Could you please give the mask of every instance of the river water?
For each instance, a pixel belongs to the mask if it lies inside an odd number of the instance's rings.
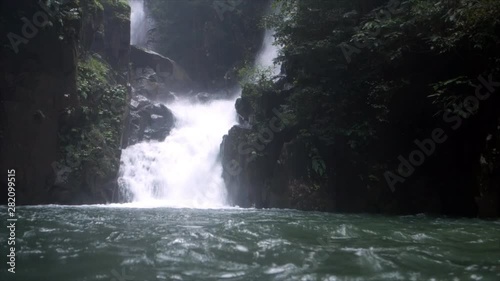
[[[22,207],[17,210],[18,218],[16,233],[16,274],[7,273],[5,269],[6,258],[3,254],[0,280],[38,280],[45,281],[88,280],[125,281],[142,280],[364,280],[500,280],[500,222],[484,221],[472,219],[451,219],[420,216],[390,217],[367,215],[344,215],[287,210],[215,209],[137,208],[133,205],[67,207],[57,206]],[[7,236],[3,233],[0,237],[1,253],[7,252]],[[2,220],[6,222],[6,210],[1,209]]]

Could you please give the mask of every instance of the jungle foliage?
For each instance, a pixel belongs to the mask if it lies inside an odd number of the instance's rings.
[[[284,82],[275,85],[275,93],[284,92],[281,85],[286,84],[294,86],[280,102],[281,109],[294,120],[290,125],[295,133],[294,138],[305,138],[309,144],[312,169],[319,174],[330,177],[331,182],[344,182],[350,187],[335,191],[339,194],[368,188],[367,194],[377,197],[389,191],[383,175],[385,171],[397,168],[398,154],[407,154],[414,148],[414,140],[429,137],[433,128],[449,128],[451,124],[442,118],[444,113],[463,115],[464,100],[475,93],[479,76],[496,82],[500,76],[500,17],[500,2],[492,0],[432,1],[428,0],[380,1],[279,0],[275,3],[279,10],[266,19],[267,26],[275,30],[277,43],[283,47],[277,61],[283,64]],[[498,123],[498,97],[494,95],[490,99],[481,102],[480,108],[466,114],[460,133],[447,130],[451,136],[456,135],[441,151],[441,156],[425,163],[422,173],[427,178],[437,166],[453,165],[450,173],[461,173],[461,179],[446,179],[448,172],[435,176],[434,187],[450,213],[467,213],[466,207],[459,211],[458,201],[474,202],[474,196],[480,196],[477,173],[480,155],[484,148],[487,135],[495,131]],[[455,199],[442,199],[451,187],[437,187],[454,185]],[[475,147],[465,153],[462,147],[467,143]],[[498,154],[490,164],[498,163]],[[318,154],[326,161],[318,162]]]
[[[68,107],[64,113],[64,117],[67,121],[67,126],[60,131],[60,139],[65,157],[63,164],[77,171],[77,176],[92,177],[100,179],[117,173],[121,146],[121,125],[126,112],[128,89],[114,81],[114,74],[110,67],[95,54],[82,59],[79,63],[78,68],[77,93],[79,102],[78,106]]]

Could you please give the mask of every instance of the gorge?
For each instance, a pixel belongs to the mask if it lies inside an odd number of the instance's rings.
[[[499,97],[500,54],[497,49],[500,5],[495,1],[444,1],[416,0],[400,1],[244,0],[73,0],[57,1],[19,0],[0,3],[0,103],[0,168],[9,174],[0,180],[6,191],[1,193],[0,218],[10,226],[8,235],[0,235],[1,262],[12,270],[1,270],[0,280],[358,280],[498,280],[500,276],[500,213],[499,148],[500,133]]]

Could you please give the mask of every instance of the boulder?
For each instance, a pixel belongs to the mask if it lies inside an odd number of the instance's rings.
[[[137,68],[134,70],[133,85],[134,90],[136,94],[141,95],[149,99],[157,101],[165,102],[169,102],[175,99],[175,96],[170,92],[171,88],[166,83],[160,82],[162,81],[155,71],[148,67],[144,68]]]
[[[253,107],[252,109],[251,103],[248,98],[239,98],[236,100],[235,107],[238,114],[240,124],[241,123],[245,123],[250,122],[251,118],[254,114]]]
[[[172,60],[155,52],[134,46],[131,46],[132,77],[132,85],[138,94],[143,95],[155,101],[170,101],[172,97],[171,91],[176,92],[184,92],[189,90],[193,83],[187,73],[178,65]]]
[[[159,103],[155,103],[143,96],[138,95],[131,99],[130,106],[129,105],[130,112],[123,147],[126,147],[144,141],[163,141],[168,135],[173,127],[174,127],[175,119],[172,112],[163,104]]]
[[[130,57],[131,61],[135,68],[143,68],[148,67],[153,69],[157,72],[162,73],[168,73],[173,74],[174,62],[170,59],[155,52],[148,50],[135,46],[131,46],[131,52]]]

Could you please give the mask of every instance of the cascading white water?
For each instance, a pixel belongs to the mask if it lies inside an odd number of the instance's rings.
[[[227,206],[226,202],[227,196],[224,182],[222,178],[222,166],[219,160],[219,151],[222,138],[237,121],[234,103],[241,93],[241,89],[234,93],[235,98],[227,100],[214,100],[204,103],[196,103],[183,99],[179,99],[167,105],[172,111],[176,119],[175,127],[163,142],[146,142],[137,144],[123,150],[122,154],[119,180],[121,189],[124,194],[134,205],[153,207],[158,206],[200,208],[217,208]],[[280,66],[272,64],[278,53],[278,47],[273,45],[274,40],[273,31],[266,31],[261,50],[255,61],[257,66],[267,68],[272,67],[274,76],[279,74]],[[144,28],[147,28],[143,0],[130,0],[132,11],[132,43],[139,44],[146,42]]]
[[[274,64],[274,59],[278,57],[280,49],[278,46],[274,45],[275,40],[274,35],[274,30],[266,30],[264,37],[263,43],[260,51],[255,62],[256,66],[264,68],[270,68],[273,76],[279,75],[281,70],[281,64]]]
[[[147,44],[148,22],[144,8],[144,0],[128,0],[131,8],[131,44],[133,45],[145,47]]]
[[[137,144],[124,150],[122,154],[122,161],[120,182],[132,201],[150,206],[159,206],[201,208],[211,208],[222,207],[226,205],[226,191],[222,176],[222,167],[218,157],[220,144],[223,136],[236,122],[236,114],[234,108],[235,99],[229,100],[216,100],[206,103],[199,103],[193,104],[185,100],[178,100],[168,105],[176,118],[176,125],[164,142],[148,142]]]

